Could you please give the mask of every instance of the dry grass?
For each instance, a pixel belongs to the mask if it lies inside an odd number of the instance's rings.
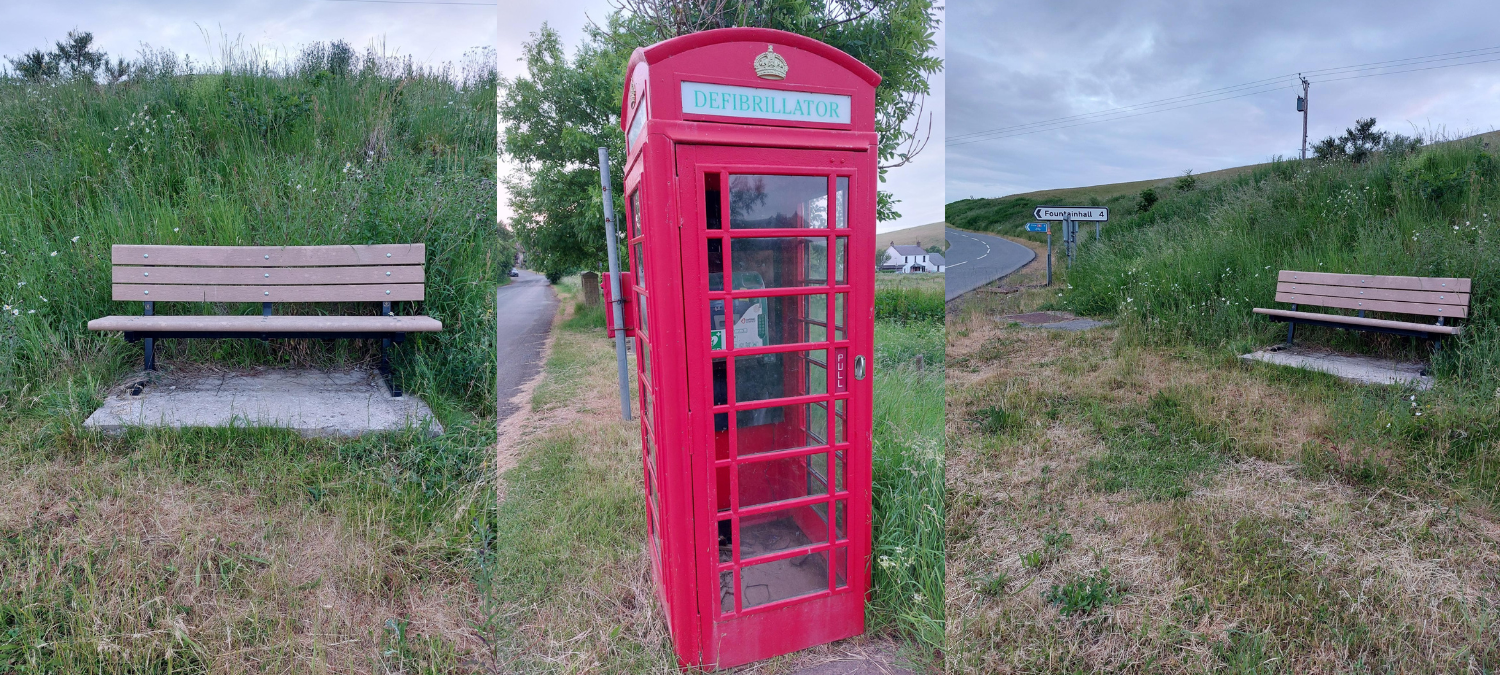
[[[340,673],[468,671],[478,667],[467,654],[483,653],[472,623],[478,600],[461,559],[452,559],[439,537],[413,539],[391,532],[376,509],[360,515],[272,499],[256,490],[219,481],[182,480],[170,470],[144,466],[137,457],[82,463],[59,459],[0,473],[0,531],[7,535],[2,562],[7,596],[56,605],[45,611],[36,606],[6,607],[8,618],[43,611],[53,614],[52,647],[72,652],[47,654],[56,663],[100,663],[108,672],[127,664],[166,672],[171,662],[179,672],[321,672]],[[411,647],[426,642],[435,649]]]
[[[969,299],[949,315],[948,594],[949,666],[958,672],[1298,672],[1490,672],[1500,663],[1500,544],[1495,516],[1475,506],[1308,478],[1299,463],[1305,447],[1328,444],[1329,402],[1346,385],[1292,381],[1266,369],[1250,369],[1198,355],[1144,348],[1110,328],[1081,333],[1062,333],[1002,325],[995,317],[1037,308],[1057,291],[1037,289]],[[1151,496],[1127,473],[1122,488],[1099,477],[1128,461],[1174,455],[1204,439],[1217,440],[1200,470],[1183,479],[1183,497]],[[1069,616],[1045,594],[1055,586],[1103,578],[1111,593]],[[1173,423],[1186,432],[1137,456],[1128,444],[1165,435]]]

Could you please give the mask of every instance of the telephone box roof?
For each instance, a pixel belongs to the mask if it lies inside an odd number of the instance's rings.
[[[673,38],[634,51],[628,63],[621,103],[621,126],[625,126],[633,108],[632,94],[645,94],[646,98],[659,99],[677,86],[669,80],[707,80],[778,89],[809,89],[864,90],[869,92],[867,105],[873,106],[873,90],[883,80],[879,74],[852,56],[823,42],[791,32],[758,27],[738,27],[703,31]],[[760,79],[751,64],[770,47],[788,66],[784,80]],[[681,111],[673,93],[674,105],[657,105],[649,116],[654,119],[680,118]],[[637,91],[637,66],[650,66],[650,91]],[[673,58],[704,49],[703,58],[694,60]],[[858,128],[867,125],[855,123],[856,130],[874,130]]]

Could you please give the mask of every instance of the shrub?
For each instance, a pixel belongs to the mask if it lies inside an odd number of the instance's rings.
[[[906,288],[877,289],[874,302],[876,318],[904,323],[909,322],[924,321],[943,322],[945,317],[945,302],[941,291],[934,289]]]

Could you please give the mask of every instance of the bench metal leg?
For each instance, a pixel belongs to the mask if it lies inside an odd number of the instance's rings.
[[[1286,341],[1286,346],[1291,346],[1293,343],[1296,320],[1288,320],[1288,329]],[[1291,304],[1291,311],[1297,311],[1297,305],[1295,304]]]
[[[144,346],[144,368],[147,372],[155,370],[154,347],[154,338],[146,338],[143,340]],[[154,302],[148,301],[143,303],[143,313],[146,317],[154,315]]]
[[[381,339],[381,352],[380,371],[391,393],[392,397],[396,398],[400,398],[404,395],[396,382],[390,364],[388,353],[391,343],[391,339]]]

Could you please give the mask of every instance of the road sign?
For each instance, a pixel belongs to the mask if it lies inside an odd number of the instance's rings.
[[[1056,206],[1040,206],[1034,210],[1034,219],[1045,221],[1057,221],[1068,219],[1075,221],[1108,221],[1108,209],[1104,207],[1078,207]]]
[[[1026,227],[1026,231],[1030,232],[1045,233],[1049,231],[1047,223],[1037,223],[1027,223]]]

